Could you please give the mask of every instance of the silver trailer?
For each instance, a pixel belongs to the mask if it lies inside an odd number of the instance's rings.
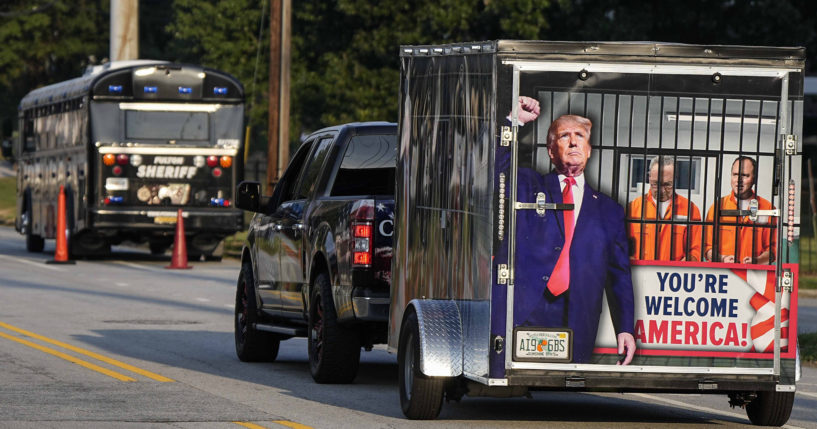
[[[753,424],[781,425],[789,419],[800,368],[796,339],[797,283],[801,174],[804,48],[788,48],[665,44],[520,41],[498,41],[401,48],[400,117],[389,350],[398,354],[401,406],[407,418],[435,419],[445,398],[523,395],[532,390],[711,393],[727,395],[732,406],[745,407]],[[586,118],[591,148],[583,172],[580,199],[570,205],[553,172],[562,138],[555,120],[563,115]],[[549,287],[564,246],[569,265],[569,289],[555,292]],[[566,214],[578,213],[570,232],[564,229]]]

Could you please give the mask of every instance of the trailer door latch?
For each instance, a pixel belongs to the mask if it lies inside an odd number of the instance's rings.
[[[497,335],[493,337],[493,339],[492,343],[494,351],[498,354],[502,353],[502,352],[504,348],[504,339],[501,335]]]

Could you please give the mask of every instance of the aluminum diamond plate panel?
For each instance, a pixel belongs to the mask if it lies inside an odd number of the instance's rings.
[[[459,310],[454,301],[431,300],[414,300],[411,304],[415,307],[418,320],[420,337],[420,368],[423,375],[450,377],[462,374],[462,331]]]

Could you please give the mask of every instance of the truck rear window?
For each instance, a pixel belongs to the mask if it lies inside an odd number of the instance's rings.
[[[395,186],[396,148],[396,135],[365,135],[352,137],[346,149],[333,185],[331,195],[336,196],[369,195],[393,195]]]

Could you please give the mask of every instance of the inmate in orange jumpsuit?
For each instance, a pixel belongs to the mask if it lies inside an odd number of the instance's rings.
[[[752,263],[756,263],[756,258],[765,251],[769,250],[769,263],[774,261],[774,249],[776,245],[776,235],[775,228],[765,228],[728,225],[720,225],[719,230],[719,256],[730,255],[736,255],[735,263],[741,263],[745,257],[752,257]],[[733,216],[720,216],[719,223],[737,223],[751,225],[776,225],[776,217],[758,216],[757,222],[752,222],[747,216],[741,217],[739,222]],[[720,203],[720,210],[737,210],[737,200],[733,192],[728,196],[721,198]],[[758,210],[770,210],[774,209],[773,205],[768,201],[754,194],[747,200],[758,199]],[[706,235],[704,253],[713,248],[712,225],[706,227]],[[711,223],[714,218],[714,205],[709,208],[706,220]],[[739,251],[735,253],[736,240],[735,240],[737,228],[737,244]]]
[[[674,224],[660,224],[658,239],[658,254],[656,258],[656,223],[646,222],[642,225],[638,220],[651,221],[656,221],[657,205],[650,192],[643,196],[637,198],[628,204],[629,237],[633,247],[631,254],[634,259],[645,260],[677,261],[682,260],[697,261],[701,259],[701,215],[699,209],[685,197],[675,194],[673,196],[672,208],[665,213],[661,220],[673,220]],[[697,222],[690,225],[686,222]]]

